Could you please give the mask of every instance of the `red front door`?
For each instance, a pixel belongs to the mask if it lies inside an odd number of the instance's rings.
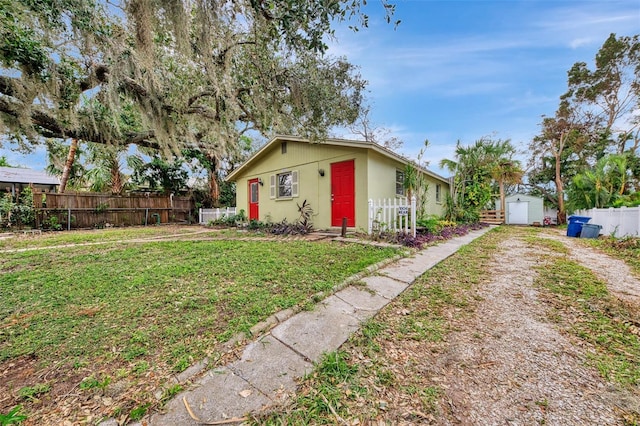
[[[254,220],[259,220],[259,179],[253,179],[248,182],[249,207],[249,220],[256,219]]]
[[[331,217],[331,226],[342,226],[342,221],[345,216],[347,219],[347,226],[351,227],[355,227],[355,181],[354,174],[355,164],[354,159],[342,162],[331,164],[331,198],[332,202]]]

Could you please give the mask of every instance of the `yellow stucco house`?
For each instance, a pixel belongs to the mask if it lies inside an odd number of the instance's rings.
[[[321,142],[315,142],[291,136],[276,136],[238,168],[228,175],[227,181],[236,182],[237,210],[244,209],[250,219],[275,222],[283,220],[294,221],[299,217],[298,206],[306,200],[313,210],[312,221],[315,229],[328,229],[341,226],[343,218],[347,217],[347,227],[354,229],[368,229],[368,199],[389,199],[405,197],[403,185],[405,168],[409,160],[377,144],[369,142],[337,139],[327,139]],[[428,214],[441,215],[443,211],[445,192],[449,190],[449,180],[425,169],[420,168],[419,172],[424,174],[428,183],[426,210]]]

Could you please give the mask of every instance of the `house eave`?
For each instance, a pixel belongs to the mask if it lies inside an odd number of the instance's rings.
[[[449,184],[450,180],[420,166],[416,164],[412,161],[384,147],[373,142],[332,138],[328,138],[318,142],[313,141],[304,138],[286,135],[276,135],[248,159],[239,167],[228,175],[224,181],[231,182],[235,181],[237,176],[243,173],[247,168],[261,157],[278,141],[282,141],[301,142],[310,144],[319,143],[330,145],[356,148],[361,149],[369,149],[389,158],[391,158],[404,164],[412,164],[423,173],[433,178]]]

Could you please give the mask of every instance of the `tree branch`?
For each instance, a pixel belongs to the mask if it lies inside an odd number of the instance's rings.
[[[160,149],[158,143],[152,140],[155,136],[155,132],[151,130],[140,132],[130,132],[123,135],[121,139],[117,140],[107,139],[104,135],[92,131],[91,124],[81,125],[77,128],[67,128],[54,117],[37,108],[32,108],[30,114],[31,121],[33,126],[38,128],[38,133],[44,137],[57,138],[63,139],[74,138],[85,141],[103,144],[110,144],[125,145],[134,144],[143,147],[155,149]],[[0,97],[0,112],[8,115],[14,118],[19,118],[19,111],[24,110],[24,106],[20,102],[8,100],[6,97]]]
[[[215,60],[220,64],[224,64],[226,62],[226,58],[229,52],[235,47],[236,47],[244,45],[254,45],[257,43],[254,41],[240,41],[232,44],[223,50],[223,51],[216,55],[215,54],[216,58]]]
[[[19,97],[20,94],[25,92],[26,88],[20,79],[0,75],[0,93],[9,96],[15,97]]]
[[[89,90],[107,81],[109,73],[109,69],[106,65],[100,64],[92,68],[90,75],[85,79],[80,82],[79,86],[82,92]]]

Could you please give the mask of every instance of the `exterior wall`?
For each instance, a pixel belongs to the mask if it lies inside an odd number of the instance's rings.
[[[514,194],[509,196],[505,197],[505,215],[508,225],[509,211],[509,203],[517,202],[518,198],[522,202],[528,202],[528,224],[530,225],[536,222],[542,225],[544,218],[544,212],[543,199],[523,194]],[[496,205],[496,209],[500,209],[500,201],[497,199]]]
[[[376,200],[396,197],[395,187],[396,181],[396,170],[405,171],[406,165],[373,151],[369,154],[369,198]],[[432,215],[441,216],[444,211],[444,204],[445,192],[449,191],[449,184],[426,175],[426,179],[428,186],[426,197],[425,210],[427,215]],[[440,201],[436,202],[436,183],[441,185]]]
[[[450,191],[449,184],[435,179],[427,175],[426,179],[429,186],[427,192],[426,214],[429,215],[442,216],[444,213],[444,205],[446,194]],[[440,199],[436,201],[436,185],[440,185]]]
[[[331,229],[331,164],[354,159],[355,165],[355,229],[364,230],[368,229],[368,199],[395,198],[396,169],[405,170],[405,164],[399,161],[381,154],[371,149],[320,143],[312,143],[286,140],[287,146],[286,153],[282,154],[281,141],[277,141],[265,152],[261,153],[245,171],[235,177],[237,210],[244,210],[248,216],[248,180],[259,178],[263,183],[259,188],[259,220],[277,222],[286,219],[291,222],[299,218],[297,206],[307,200],[314,212],[311,221],[316,229]],[[285,199],[270,199],[270,179],[272,175],[289,171],[298,171],[298,196]],[[445,191],[449,191],[449,184],[427,176],[429,184],[427,207],[428,214],[442,215]],[[441,184],[441,203],[435,201],[436,183]],[[319,173],[324,171],[324,177]]]
[[[392,198],[396,197],[395,187],[396,179],[396,170],[404,170],[405,166],[390,158],[381,155],[375,152],[370,152],[368,156],[370,179],[368,179],[367,187],[368,199],[375,199],[373,200]]]
[[[269,220],[276,222],[286,219],[291,222],[299,218],[297,206],[307,200],[314,212],[311,220],[315,228],[322,229],[331,227],[331,163],[355,159],[355,190],[356,228],[367,228],[367,163],[366,150],[343,147],[319,143],[313,144],[288,140],[286,153],[282,155],[280,143],[275,143],[272,149],[264,154],[247,172],[237,177],[237,193],[236,197],[238,210],[243,209],[248,213],[248,180],[259,178],[264,183],[259,188],[259,218],[264,221]],[[273,174],[298,170],[299,188],[298,196],[285,199],[270,199],[270,178]],[[320,176],[320,170],[324,170],[324,176]]]

